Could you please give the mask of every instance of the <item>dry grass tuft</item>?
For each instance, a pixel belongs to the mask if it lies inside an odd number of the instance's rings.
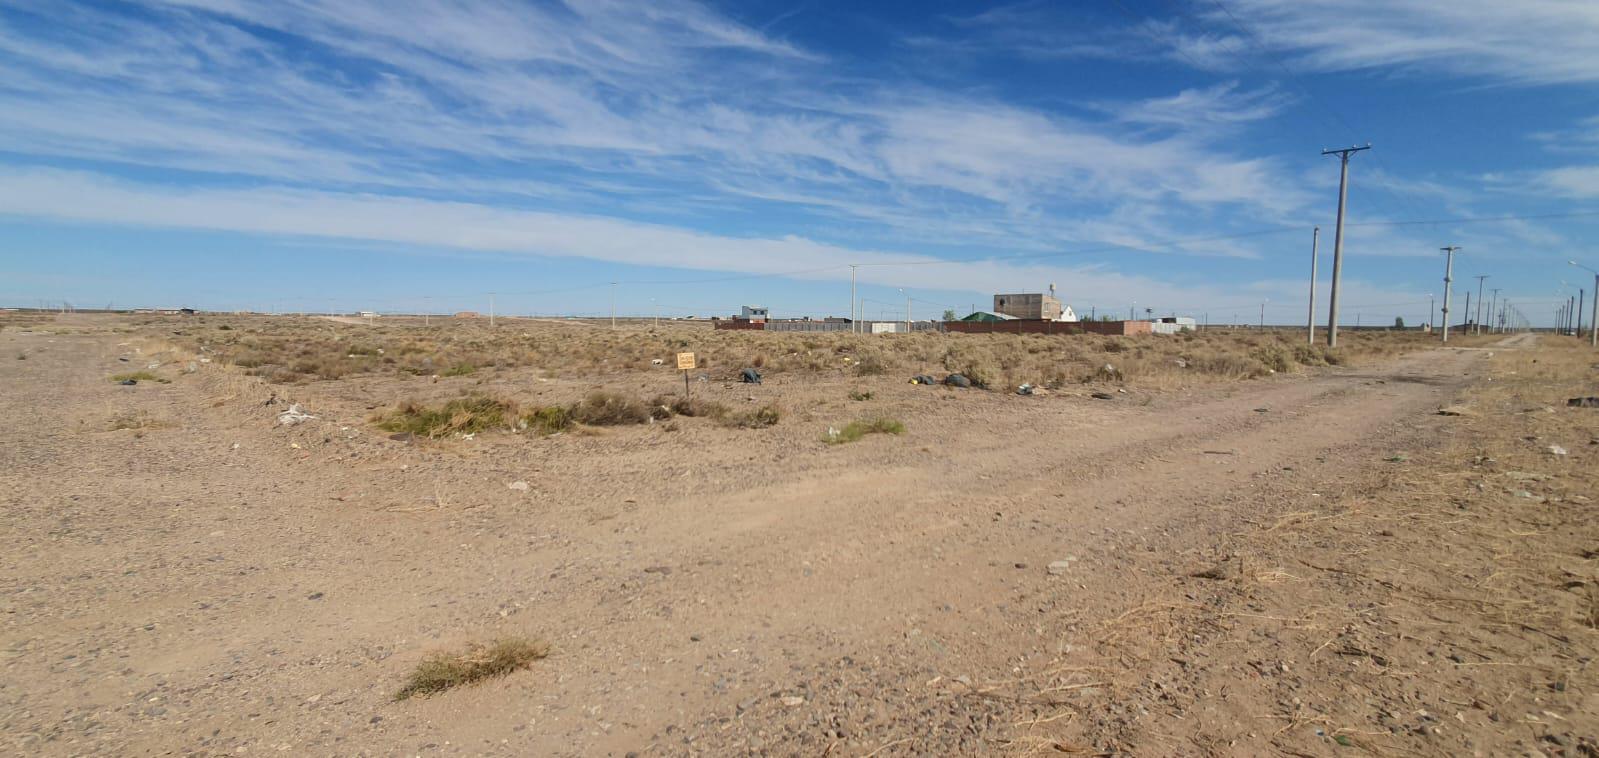
[[[853,421],[841,429],[834,429],[830,428],[823,438],[828,444],[843,444],[857,441],[869,434],[879,433],[897,435],[904,433],[906,427],[900,420],[884,417],[874,419]]]
[[[170,380],[161,377],[147,370],[139,370],[141,371],[128,372],[117,374],[110,376],[108,380],[114,382],[121,382],[129,380],[145,382],[170,383]]]
[[[503,638],[487,645],[475,644],[462,654],[436,653],[420,663],[393,698],[398,701],[418,695],[428,695],[491,678],[507,675],[549,655],[551,648],[546,642],[521,638]]]

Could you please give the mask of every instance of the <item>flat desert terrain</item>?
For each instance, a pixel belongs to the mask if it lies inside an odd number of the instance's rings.
[[[1296,755],[1599,755],[1599,409],[1567,403],[1599,392],[1599,356],[1576,338],[1534,334],[1464,336],[1442,349],[1422,335],[1347,333],[1345,352],[1295,351],[1303,333],[1228,333],[1127,338],[969,335],[792,335],[714,332],[702,325],[501,320],[498,324],[349,323],[305,318],[68,315],[0,321],[0,751],[21,755]],[[495,640],[519,641],[537,652],[496,675],[429,694],[396,697],[429,660],[477,661]],[[989,389],[912,385],[911,375],[971,374]],[[675,352],[696,352],[690,401],[666,410],[683,393]],[[737,382],[739,369],[760,366],[762,384]]]

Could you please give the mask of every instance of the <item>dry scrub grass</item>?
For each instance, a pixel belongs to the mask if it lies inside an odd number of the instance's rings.
[[[183,328],[168,333],[197,353],[204,352],[279,384],[358,375],[469,376],[499,369],[531,368],[553,377],[594,377],[651,369],[653,359],[669,361],[676,351],[695,351],[700,371],[729,378],[741,367],[757,367],[770,376],[788,373],[847,377],[948,372],[964,374],[980,387],[1003,388],[1029,383],[1043,387],[1106,380],[1104,365],[1112,365],[1111,379],[1131,385],[1177,386],[1206,381],[1243,379],[1293,371],[1301,367],[1355,363],[1436,345],[1434,337],[1416,332],[1344,332],[1339,350],[1308,345],[1298,330],[1218,330],[1142,336],[954,334],[866,335],[712,330],[707,323],[611,329],[580,324],[506,319],[495,330],[478,320],[439,320],[429,327],[399,318],[374,326],[339,323],[313,318],[207,316],[181,321]],[[1468,335],[1458,344],[1472,344]]]
[[[896,435],[903,434],[907,428],[902,422],[892,418],[881,417],[872,419],[852,421],[841,429],[829,429],[823,438],[827,444],[843,444],[857,441],[869,434],[885,434]]]
[[[109,381],[116,382],[133,381],[146,382],[169,383],[170,380],[161,377],[147,370],[139,370],[141,371],[128,372],[116,374],[108,377]]]
[[[545,642],[523,638],[504,638],[486,645],[474,644],[462,653],[437,653],[423,660],[408,678],[405,684],[395,695],[395,700],[404,700],[417,695],[428,695],[491,678],[504,676],[548,656],[552,648]]]
[[[572,405],[524,408],[514,400],[474,394],[452,399],[438,406],[428,406],[415,401],[406,401],[391,410],[373,416],[371,422],[382,430],[432,438],[495,431],[521,432],[525,430],[542,435],[556,434],[579,424],[594,427],[636,425],[679,416],[709,418],[724,426],[735,428],[761,428],[776,425],[782,416],[778,406],[770,403],[737,413],[721,403],[660,397],[648,402],[615,392],[594,391]]]

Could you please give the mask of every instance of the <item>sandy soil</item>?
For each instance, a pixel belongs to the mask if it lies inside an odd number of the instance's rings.
[[[157,346],[102,331],[59,334],[0,331],[0,532],[5,538],[0,746],[25,754],[162,754],[927,755],[1013,751],[1096,754],[1580,754],[1599,736],[1594,635],[1506,628],[1530,609],[1450,602],[1449,582],[1491,582],[1503,547],[1450,521],[1462,499],[1510,496],[1430,472],[1460,461],[1461,418],[1436,415],[1490,377],[1493,350],[1435,350],[1383,364],[1189,391],[1092,399],[1083,391],[1032,397],[901,385],[902,378],[810,382],[798,376],[751,387],[702,382],[695,390],[733,405],[776,400],[791,412],[772,430],[729,430],[700,419],[537,439],[503,434],[422,444],[393,441],[366,422],[402,380],[362,377],[292,389],[314,421],[277,426],[288,390],[266,387],[209,363],[183,374],[174,355],[158,371],[172,383],[110,384],[107,375],[143,366]],[[556,652],[527,671],[445,695],[396,703],[391,698],[412,666],[430,651],[508,633],[545,638]],[[831,448],[819,440],[825,427],[878,412],[903,418],[910,431]],[[1576,517],[1530,529],[1517,545],[1555,539],[1599,549],[1599,529]],[[560,382],[506,371],[472,385],[561,393]],[[669,370],[626,380],[640,392],[682,389]],[[1594,561],[1562,546],[1561,565],[1592,575]],[[1591,467],[1594,448],[1575,440],[1567,462]],[[1394,514],[1360,521],[1402,491]],[[139,418],[142,428],[110,430],[114,418]],[[844,397],[855,386],[874,392],[864,404]]]

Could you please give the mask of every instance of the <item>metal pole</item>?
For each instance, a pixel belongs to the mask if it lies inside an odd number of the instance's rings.
[[[1308,312],[1307,320],[1308,344],[1313,346],[1315,342],[1314,317],[1315,307],[1315,294],[1317,274],[1319,235],[1319,225],[1313,228],[1313,238]]]
[[[1479,275],[1476,277],[1479,281],[1479,290],[1477,296],[1477,306],[1476,315],[1474,319],[1474,333],[1480,334],[1481,330],[1481,315],[1483,303],[1482,293],[1484,280],[1489,277],[1486,275]]]
[[[1347,196],[1348,164],[1350,153],[1371,148],[1369,142],[1366,146],[1335,150],[1323,150],[1321,155],[1339,154],[1341,158],[1340,180],[1335,235],[1334,255],[1329,303],[1328,346],[1334,349],[1337,345],[1337,325],[1342,263],[1342,250]]]
[[[489,295],[490,325],[492,329],[495,325],[495,316],[494,297],[494,293],[490,292]]]
[[[1488,316],[1489,322],[1489,332],[1493,334],[1496,330],[1495,316],[1497,304],[1497,293],[1501,290],[1498,288],[1494,288],[1490,290],[1491,294],[1489,302]]]
[[[617,282],[611,282],[611,308],[610,313],[611,327],[614,331],[616,327],[616,292]]]
[[[1471,318],[1472,309],[1471,302],[1471,293],[1468,291],[1466,294],[1466,299],[1465,312],[1467,319]]]
[[[1429,315],[1427,324],[1429,332],[1435,328],[1436,301],[1434,296],[1429,293]]]
[[[1260,309],[1259,327],[1263,330],[1264,328],[1264,310],[1266,303],[1262,302]]]
[[[1444,279],[1444,288],[1442,312],[1442,342],[1447,343],[1450,325],[1449,320],[1450,304],[1452,289],[1452,264],[1454,252],[1461,248],[1457,246],[1448,246],[1441,248],[1446,254],[1446,273]]]

